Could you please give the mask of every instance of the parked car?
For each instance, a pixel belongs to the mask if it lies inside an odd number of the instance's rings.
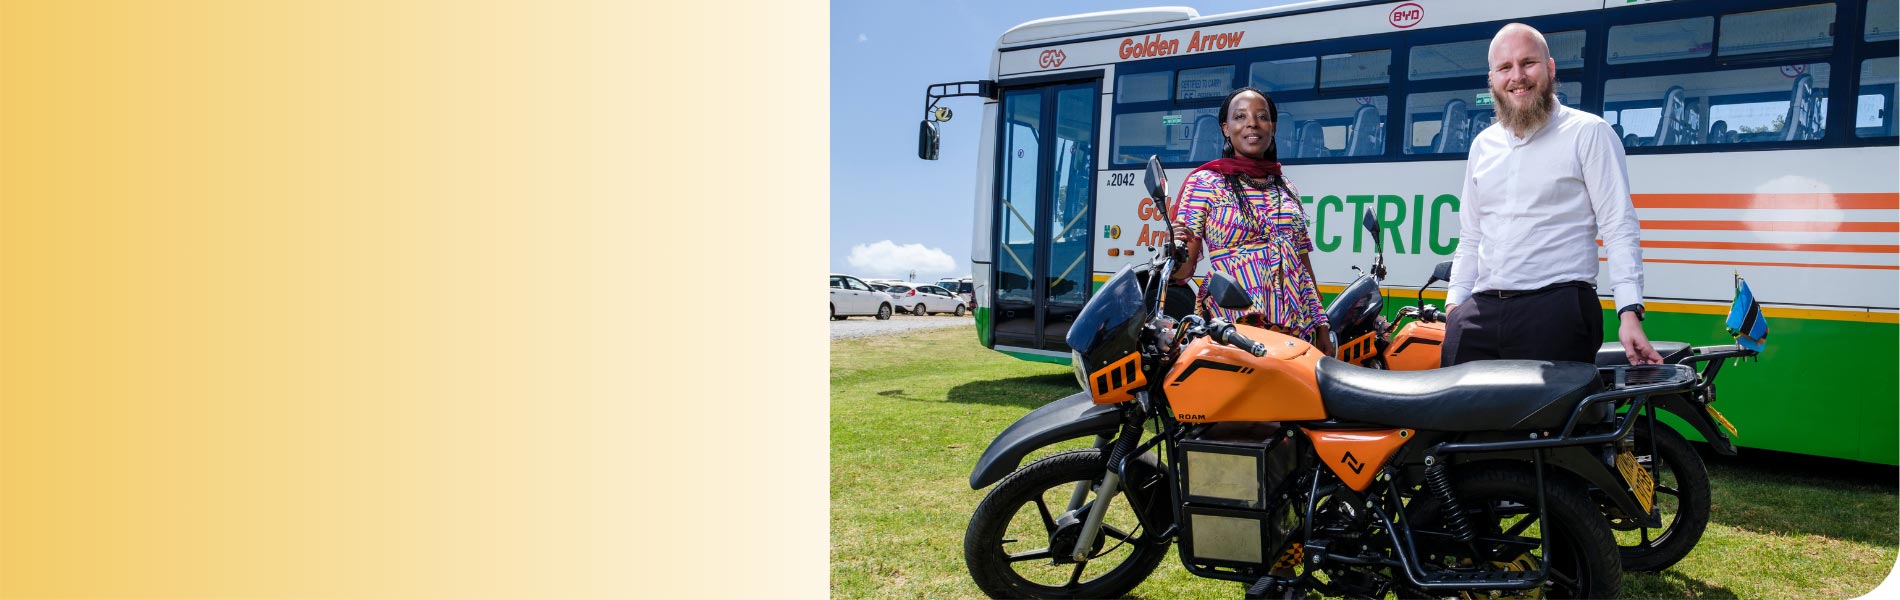
[[[974,294],[973,280],[970,276],[958,279],[954,278],[945,278],[938,281],[937,285],[951,292],[965,304],[968,310],[973,312],[976,306]]]
[[[886,320],[890,318],[896,306],[892,296],[885,292],[875,290],[863,280],[851,276],[834,273],[830,275],[830,299],[831,319],[836,320],[844,320],[851,316],[873,316],[880,320]]]
[[[933,284],[902,283],[891,285],[886,291],[892,296],[898,308],[918,316],[939,313],[952,313],[961,317],[967,309],[963,302],[947,290]]]

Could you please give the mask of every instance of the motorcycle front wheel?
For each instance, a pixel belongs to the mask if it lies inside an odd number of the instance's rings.
[[[979,588],[991,598],[1122,598],[1150,575],[1167,554],[1169,544],[1141,541],[1140,524],[1125,494],[1111,493],[1100,531],[1093,537],[1089,559],[1077,562],[1071,556],[1078,543],[1080,524],[1094,502],[1104,501],[1097,493],[1106,469],[1106,454],[1097,448],[1059,453],[1033,463],[1002,480],[978,506],[966,531],[964,548],[967,567]],[[1087,487],[1078,495],[1078,482]]]
[[[1694,449],[1681,435],[1665,424],[1655,428],[1653,437],[1648,423],[1640,423],[1633,434],[1638,462],[1650,470],[1655,484],[1654,501],[1663,523],[1662,529],[1646,528],[1632,521],[1612,519],[1624,569],[1630,571],[1657,572],[1672,566],[1685,557],[1699,542],[1710,518],[1711,494],[1706,466]]]
[[[1473,557],[1472,545],[1447,541],[1448,536],[1432,536],[1433,544],[1420,537],[1420,558],[1440,568],[1479,570],[1499,569],[1517,571],[1547,568],[1549,585],[1542,589],[1507,593],[1492,597],[1525,598],[1614,598],[1620,595],[1623,570],[1609,527],[1581,485],[1545,472],[1545,498],[1549,514],[1537,515],[1537,479],[1528,469],[1492,465],[1454,471],[1452,481],[1455,498],[1479,540],[1476,545],[1490,554]],[[1446,518],[1439,498],[1424,492],[1407,508],[1415,530],[1446,532]],[[1440,593],[1401,589],[1400,597],[1443,597]],[[1540,555],[1539,538],[1547,532],[1550,546],[1548,555]],[[1496,544],[1497,540],[1512,540],[1510,545]]]

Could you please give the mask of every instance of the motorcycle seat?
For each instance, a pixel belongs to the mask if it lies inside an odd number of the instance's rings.
[[[1327,415],[1334,419],[1432,431],[1488,431],[1562,428],[1581,401],[1602,387],[1595,366],[1586,363],[1515,360],[1490,360],[1425,371],[1390,371],[1360,367],[1330,358],[1321,358],[1316,370],[1317,384]],[[1609,406],[1601,404],[1586,412],[1580,424],[1607,419]]]
[[[1677,364],[1691,355],[1690,346],[1687,342],[1660,341],[1653,341],[1652,346],[1663,359],[1663,364]],[[1595,359],[1595,364],[1602,367],[1628,365],[1628,361],[1623,346],[1618,342],[1609,342],[1602,345]]]

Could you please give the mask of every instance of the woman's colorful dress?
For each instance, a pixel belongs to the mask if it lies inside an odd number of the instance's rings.
[[[1211,269],[1228,274],[1238,281],[1252,298],[1255,306],[1244,311],[1232,311],[1205,303],[1210,315],[1234,322],[1279,325],[1301,338],[1312,340],[1314,328],[1327,321],[1317,286],[1298,255],[1312,251],[1308,220],[1295,189],[1282,178],[1270,178],[1282,182],[1261,190],[1242,184],[1244,198],[1236,198],[1224,175],[1208,170],[1198,170],[1185,180],[1174,219],[1204,242]]]

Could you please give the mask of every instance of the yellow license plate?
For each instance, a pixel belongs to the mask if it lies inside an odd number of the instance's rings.
[[[1711,405],[1705,405],[1705,408],[1716,421],[1729,432],[1730,436],[1739,436],[1738,431],[1732,423],[1716,409]]]
[[[1649,472],[1638,463],[1636,458],[1630,450],[1624,449],[1616,456],[1616,466],[1623,477],[1630,485],[1633,492],[1646,513],[1653,513],[1654,482]]]

